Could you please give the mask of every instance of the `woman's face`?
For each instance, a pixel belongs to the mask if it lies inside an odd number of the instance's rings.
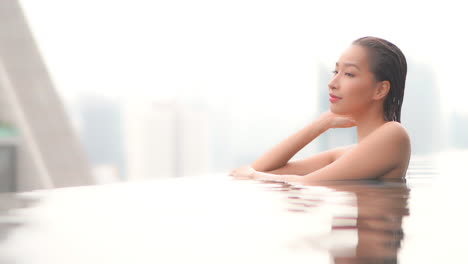
[[[374,74],[370,71],[370,67],[367,52],[362,46],[356,45],[351,45],[341,56],[336,64],[334,75],[328,86],[330,94],[330,109],[333,113],[345,115],[355,116],[369,108],[373,101],[372,99],[376,84]]]

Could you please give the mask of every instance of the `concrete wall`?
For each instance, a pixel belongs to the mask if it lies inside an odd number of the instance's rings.
[[[18,148],[18,163],[17,190],[22,191],[46,188],[85,185],[94,183],[88,162],[78,138],[66,114],[64,106],[51,81],[23,14],[18,1],[0,1],[0,120],[12,123],[19,129],[20,141]]]

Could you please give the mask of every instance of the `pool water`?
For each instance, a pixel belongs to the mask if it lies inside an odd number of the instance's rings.
[[[69,188],[13,194],[1,194],[0,199],[0,263],[461,263],[465,261],[465,239],[468,234],[468,189],[466,152],[452,152],[422,157],[413,157],[405,181],[337,181],[308,186],[234,179],[225,174]]]

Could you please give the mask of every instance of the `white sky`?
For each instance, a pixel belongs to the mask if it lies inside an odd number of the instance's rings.
[[[270,1],[248,0],[226,1],[213,0],[185,1],[150,1],[136,0],[128,1],[94,0],[20,0],[56,86],[65,98],[73,98],[84,93],[92,92],[112,97],[127,97],[166,98],[175,96],[178,92],[199,97],[203,100],[215,100],[222,103],[229,98],[239,101],[255,102],[260,98],[268,102],[279,102],[289,92],[302,92],[316,85],[314,71],[319,60],[331,64],[330,69],[342,51],[352,40],[365,35],[373,35],[387,39],[398,45],[407,57],[419,63],[427,63],[434,69],[437,85],[441,88],[442,104],[446,109],[467,112],[468,85],[465,79],[468,41],[465,26],[468,20],[460,3],[453,1],[440,1],[436,3],[425,1]]]

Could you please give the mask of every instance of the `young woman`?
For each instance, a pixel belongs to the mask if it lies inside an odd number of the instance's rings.
[[[400,49],[393,44],[383,39],[372,37],[364,37],[354,41],[350,47],[344,51],[336,64],[334,75],[328,86],[330,98],[330,110],[322,114],[315,120],[271,149],[249,166],[243,166],[233,171],[229,174],[235,177],[278,181],[308,183],[324,180],[372,179],[381,178],[399,178],[404,177],[409,163],[411,151],[409,135],[400,123],[400,116],[403,99],[407,69],[406,60]],[[296,161],[289,161],[297,152],[321,134],[331,128],[342,128],[357,126],[358,144],[338,148],[317,154],[305,159]]]

